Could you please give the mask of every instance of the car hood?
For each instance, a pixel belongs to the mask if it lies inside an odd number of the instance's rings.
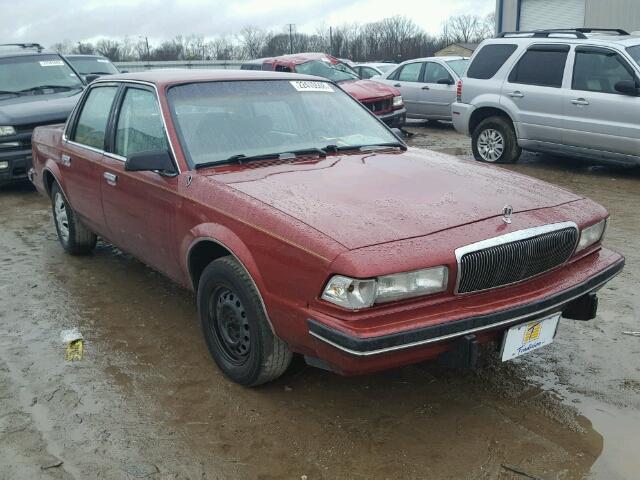
[[[401,95],[399,91],[393,87],[384,84],[369,80],[358,80],[356,81],[344,81],[339,84],[345,91],[358,100],[362,101],[377,98],[395,96]]]
[[[58,122],[64,122],[67,118],[80,97],[81,90],[73,92],[64,92],[46,95],[32,95],[10,98],[0,100],[0,125],[4,125],[17,126],[31,124],[48,124]]]
[[[459,159],[448,155],[412,149],[403,153],[378,153],[354,155],[332,156],[313,161],[253,163],[209,173],[210,177],[278,209],[332,238],[349,249],[353,249],[415,237],[424,236],[443,230],[492,217],[502,216],[505,205],[512,205],[514,213],[555,206],[582,198],[570,192],[535,179],[508,171],[502,168]]]

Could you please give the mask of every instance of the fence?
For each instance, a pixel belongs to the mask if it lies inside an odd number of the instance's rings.
[[[158,69],[234,69],[239,69],[243,62],[239,60],[232,60],[228,61],[220,60],[197,60],[195,61],[147,61],[125,62],[114,62],[118,69],[122,71],[134,72]]]

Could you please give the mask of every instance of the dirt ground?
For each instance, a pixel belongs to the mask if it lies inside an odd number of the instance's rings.
[[[345,378],[296,363],[280,381],[255,389],[245,389],[229,382],[215,369],[200,335],[193,296],[112,246],[101,243],[93,256],[82,258],[65,256],[55,237],[48,201],[26,187],[0,189],[0,479],[339,479],[608,479],[635,479],[640,469],[640,338],[622,333],[640,330],[640,171],[528,154],[518,164],[506,167],[556,183],[603,203],[613,214],[606,243],[627,256],[627,269],[601,291],[599,317],[590,323],[563,320],[555,343],[517,361],[503,364],[487,355],[487,365],[477,372],[456,371],[428,363],[364,377]],[[412,145],[468,156],[470,141],[443,125],[431,128],[413,127]],[[66,362],[59,332],[77,326],[86,338],[85,358],[78,362]]]

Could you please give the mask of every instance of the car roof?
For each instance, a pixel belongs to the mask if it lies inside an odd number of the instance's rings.
[[[608,45],[617,44],[626,47],[640,44],[640,35],[635,34],[625,35],[605,34],[601,33],[593,34],[585,34],[586,38],[578,38],[574,37],[569,33],[557,33],[552,36],[546,37],[541,37],[527,36],[524,34],[519,35],[515,32],[512,34],[504,37],[487,39],[482,44],[493,43],[537,43],[557,43],[559,42],[573,44]]]
[[[376,68],[380,66],[396,66],[397,64],[389,62],[366,62],[362,63],[358,63],[354,65],[357,66],[368,66]]]
[[[327,79],[315,76],[281,72],[254,70],[206,69],[163,69],[112,75],[95,80],[92,84],[126,81],[141,82],[153,84],[159,87],[178,84],[193,83],[213,81],[233,81],[256,80],[300,80],[327,81]]]
[[[12,48],[0,46],[0,58],[18,57],[25,56],[55,55],[59,55],[57,52],[49,50],[43,50],[39,51],[34,49],[27,49],[19,47]]]
[[[340,62],[342,61],[328,54],[317,52],[307,52],[303,53],[298,53],[285,55],[274,57],[268,60],[272,60],[285,61],[297,65],[313,60],[320,60],[327,59],[332,62]]]
[[[90,54],[66,54],[68,55],[63,55],[67,58],[72,58],[81,59],[79,58],[88,59],[104,59],[109,60],[108,58],[102,55]]]

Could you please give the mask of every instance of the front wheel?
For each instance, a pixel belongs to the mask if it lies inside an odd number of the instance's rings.
[[[53,183],[51,190],[52,207],[54,222],[59,240],[65,251],[73,255],[85,255],[91,253],[95,247],[97,242],[97,236],[81,223],[77,216],[68,203],[57,183]]]
[[[490,163],[513,163],[518,160],[522,149],[518,146],[515,131],[511,123],[506,119],[502,117],[489,117],[481,122],[474,131],[472,137],[472,148],[475,159],[479,161]]]
[[[257,290],[245,269],[233,257],[223,257],[212,262],[205,268],[200,279],[197,296],[198,309],[204,336],[210,352],[217,365],[228,378],[242,385],[255,386],[274,380],[283,374],[290,364],[292,355],[285,343],[273,333],[269,324]]]

